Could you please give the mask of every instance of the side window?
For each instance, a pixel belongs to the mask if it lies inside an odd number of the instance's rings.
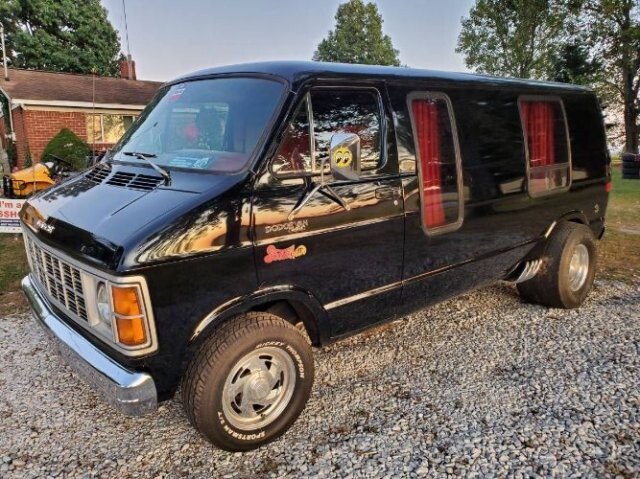
[[[521,97],[519,103],[524,135],[526,139],[526,156],[528,164],[528,191],[531,196],[538,196],[569,187],[571,170],[568,139],[567,126],[563,106],[559,99],[552,99],[545,97]]]
[[[325,174],[329,171],[329,154],[331,137],[337,133],[356,133],[360,139],[361,163],[360,172],[376,170],[382,166],[381,105],[377,91],[370,89],[312,89],[299,104],[271,161],[270,169],[277,176],[279,184],[298,184],[292,177],[301,173],[309,175],[319,174],[323,160],[325,160]]]
[[[463,206],[461,169],[460,158],[454,119],[448,96],[438,93],[411,93],[408,98],[414,139],[418,161],[418,174],[420,185],[422,224],[426,233],[430,235],[455,230],[463,223]]]
[[[283,175],[289,174],[293,175],[305,172],[309,173],[312,169],[311,143],[309,117],[309,103],[307,95],[297,108],[292,119],[289,123],[272,162],[272,172]]]
[[[379,96],[376,91],[368,89],[319,89],[311,91],[311,99],[313,115],[313,134],[315,142],[315,171],[319,172],[321,163],[324,158],[329,165],[329,151],[331,137],[337,133],[351,133],[356,134],[360,137],[361,159],[361,171],[377,169],[381,164],[381,106]]]

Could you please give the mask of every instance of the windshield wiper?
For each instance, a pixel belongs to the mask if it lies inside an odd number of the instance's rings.
[[[133,156],[137,158],[145,161],[164,178],[164,182],[165,186],[169,186],[171,183],[171,177],[168,171],[159,166],[150,159],[153,158],[157,158],[157,154],[139,152],[129,151],[122,152],[124,155]]]

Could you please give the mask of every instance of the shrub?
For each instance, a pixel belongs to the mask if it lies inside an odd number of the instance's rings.
[[[28,168],[32,166],[33,165],[32,158],[28,144],[25,141],[24,148],[24,159],[23,168]]]
[[[87,166],[87,157],[90,153],[90,149],[88,145],[68,128],[64,128],[52,138],[45,148],[41,157],[41,161],[52,161],[49,155],[53,155],[70,163],[75,171],[84,170]]]

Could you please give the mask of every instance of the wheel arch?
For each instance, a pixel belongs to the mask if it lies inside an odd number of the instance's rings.
[[[201,342],[209,336],[215,328],[236,315],[252,311],[261,311],[270,312],[279,316],[293,324],[302,323],[314,346],[319,346],[327,341],[330,336],[329,324],[326,311],[312,293],[300,288],[292,286],[277,286],[258,290],[250,295],[233,299],[219,306],[197,323],[190,338],[188,349],[195,350]]]

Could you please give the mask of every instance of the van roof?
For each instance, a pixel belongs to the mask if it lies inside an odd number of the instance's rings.
[[[278,76],[288,80],[295,89],[299,83],[313,77],[335,78],[356,77],[375,78],[389,80],[418,79],[479,85],[501,88],[506,87],[566,91],[588,92],[593,91],[586,87],[563,83],[500,77],[485,75],[387,66],[299,61],[274,61],[268,62],[248,63],[210,68],[194,72],[177,78],[169,83],[174,83],[190,79],[226,74],[241,73],[261,74]]]

